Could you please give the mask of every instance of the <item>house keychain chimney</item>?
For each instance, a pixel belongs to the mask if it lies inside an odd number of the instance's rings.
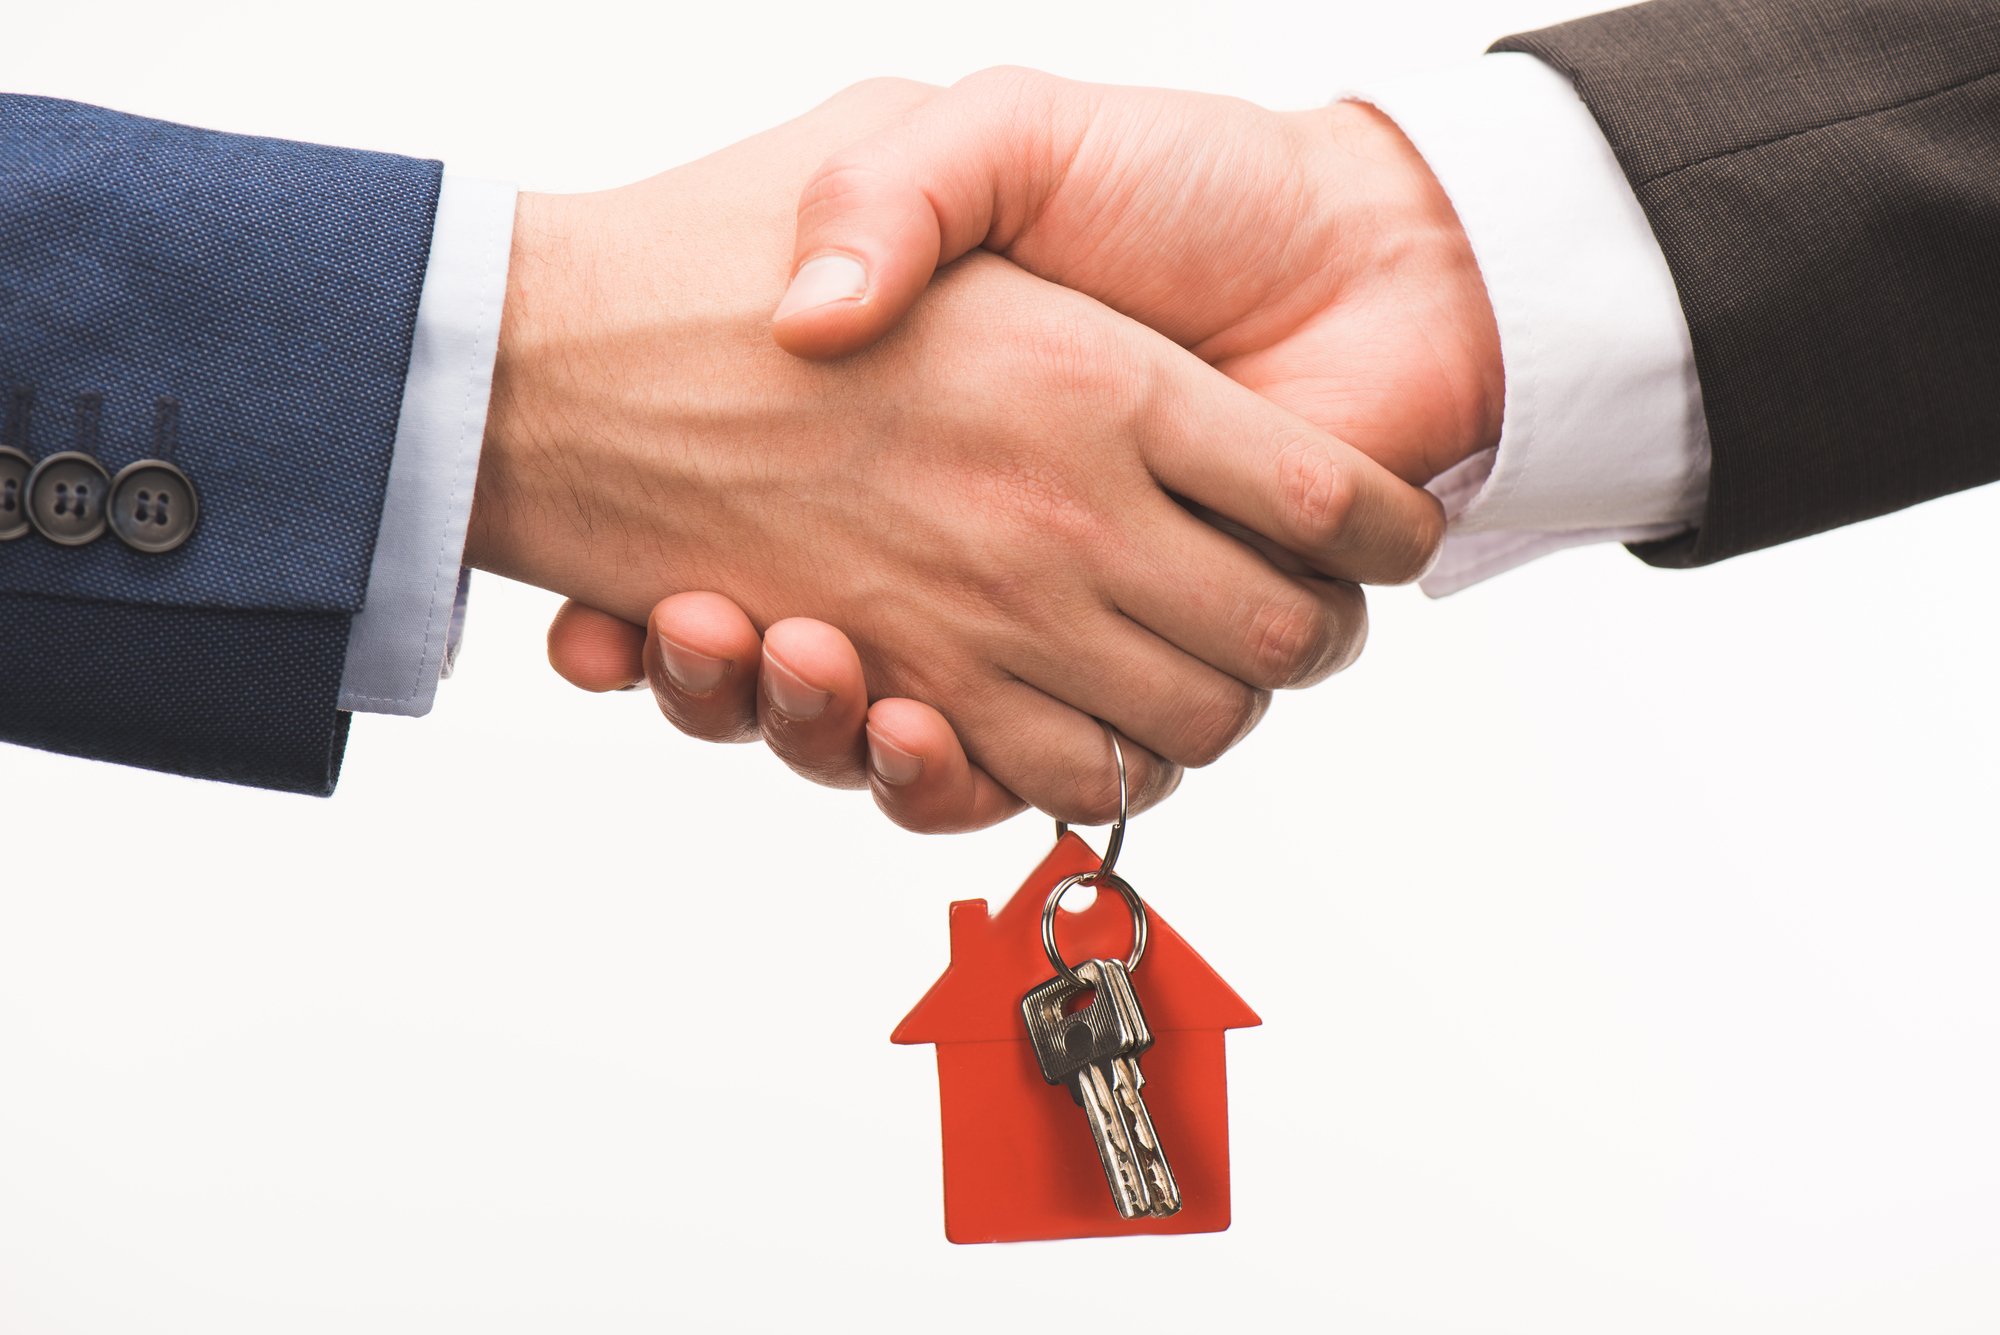
[[[997,913],[980,899],[950,905],[951,962],[890,1037],[895,1044],[936,1044],[940,1086],[946,1235],[954,1244],[1222,1231],[1231,1221],[1224,1032],[1262,1023],[1248,1006],[1114,870],[1126,828],[1123,752],[1119,752],[1120,812],[1102,861],[1059,821],[1056,846]],[[1082,885],[1100,889],[1094,902],[1078,912],[1063,906],[1064,894]]]

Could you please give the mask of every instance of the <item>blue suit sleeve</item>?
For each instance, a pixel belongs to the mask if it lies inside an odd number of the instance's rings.
[[[180,548],[159,554],[137,550],[111,536],[64,547],[33,533],[0,544],[0,740],[213,779],[324,795],[337,778],[348,718],[336,708],[350,620],[362,604],[380,517],[440,183],[439,163],[199,130],[51,99],[0,94],[0,386],[18,404],[12,444],[33,459],[76,448],[96,455],[109,473],[159,452],[161,404],[175,424],[173,460],[200,492],[200,524]]]

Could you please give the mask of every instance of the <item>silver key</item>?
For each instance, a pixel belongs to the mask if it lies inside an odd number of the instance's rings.
[[[1162,1150],[1148,1110],[1141,1095],[1145,1082],[1137,1057],[1153,1042],[1125,964],[1112,961],[1102,976],[1116,1003],[1128,1014],[1130,1026],[1144,1034],[1143,1043],[1113,1061],[1112,1091],[1122,1106],[1133,1158],[1147,1187],[1152,1214],[1163,1217],[1175,1213],[1182,1205],[1178,1188]]]
[[[1137,1059],[1153,1042],[1124,963],[1093,959],[1074,968],[1082,986],[1059,976],[1031,991],[1021,1005],[1043,1078],[1052,1085],[1065,1085],[1086,1114],[1113,1198],[1121,1217],[1168,1216],[1180,1210],[1181,1198],[1141,1094],[1144,1082]],[[1093,994],[1088,1006],[1071,1014],[1067,1004],[1086,991]]]

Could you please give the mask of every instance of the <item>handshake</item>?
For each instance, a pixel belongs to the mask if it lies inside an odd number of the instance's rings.
[[[1423,160],[1390,121],[1360,103],[1284,115],[1222,97],[1075,84],[1030,72],[996,69],[945,90],[887,80],[853,87],[802,118],[689,165],[617,191],[520,198],[494,387],[467,546],[467,563],[568,595],[548,637],[552,664],[573,684],[602,692],[646,681],[676,727],[709,741],[763,740],[797,772],[831,786],[865,786],[898,823],[927,832],[979,828],[1031,804],[1065,821],[1104,822],[1118,809],[1118,778],[1100,720],[1123,738],[1135,811],[1168,796],[1185,767],[1211,763],[1259,722],[1273,690],[1313,684],[1353,661],[1366,635],[1363,585],[1417,579],[1437,555],[1445,521],[1422,483],[1499,439],[1503,381],[1495,320],[1465,234]]]

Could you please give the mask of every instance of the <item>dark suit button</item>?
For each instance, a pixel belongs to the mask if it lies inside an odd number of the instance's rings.
[[[33,466],[28,457],[13,448],[0,447],[0,542],[16,539],[28,533],[32,526],[29,516],[27,498],[27,481]]]
[[[191,481],[175,465],[159,460],[144,460],[123,468],[111,485],[109,521],[114,533],[128,546],[144,553],[165,553],[180,547],[190,537],[199,519],[199,497]]]
[[[28,512],[35,528],[49,540],[63,546],[81,546],[96,540],[106,528],[106,503],[111,481],[104,468],[92,456],[72,451],[49,456],[36,465],[27,481]]]

